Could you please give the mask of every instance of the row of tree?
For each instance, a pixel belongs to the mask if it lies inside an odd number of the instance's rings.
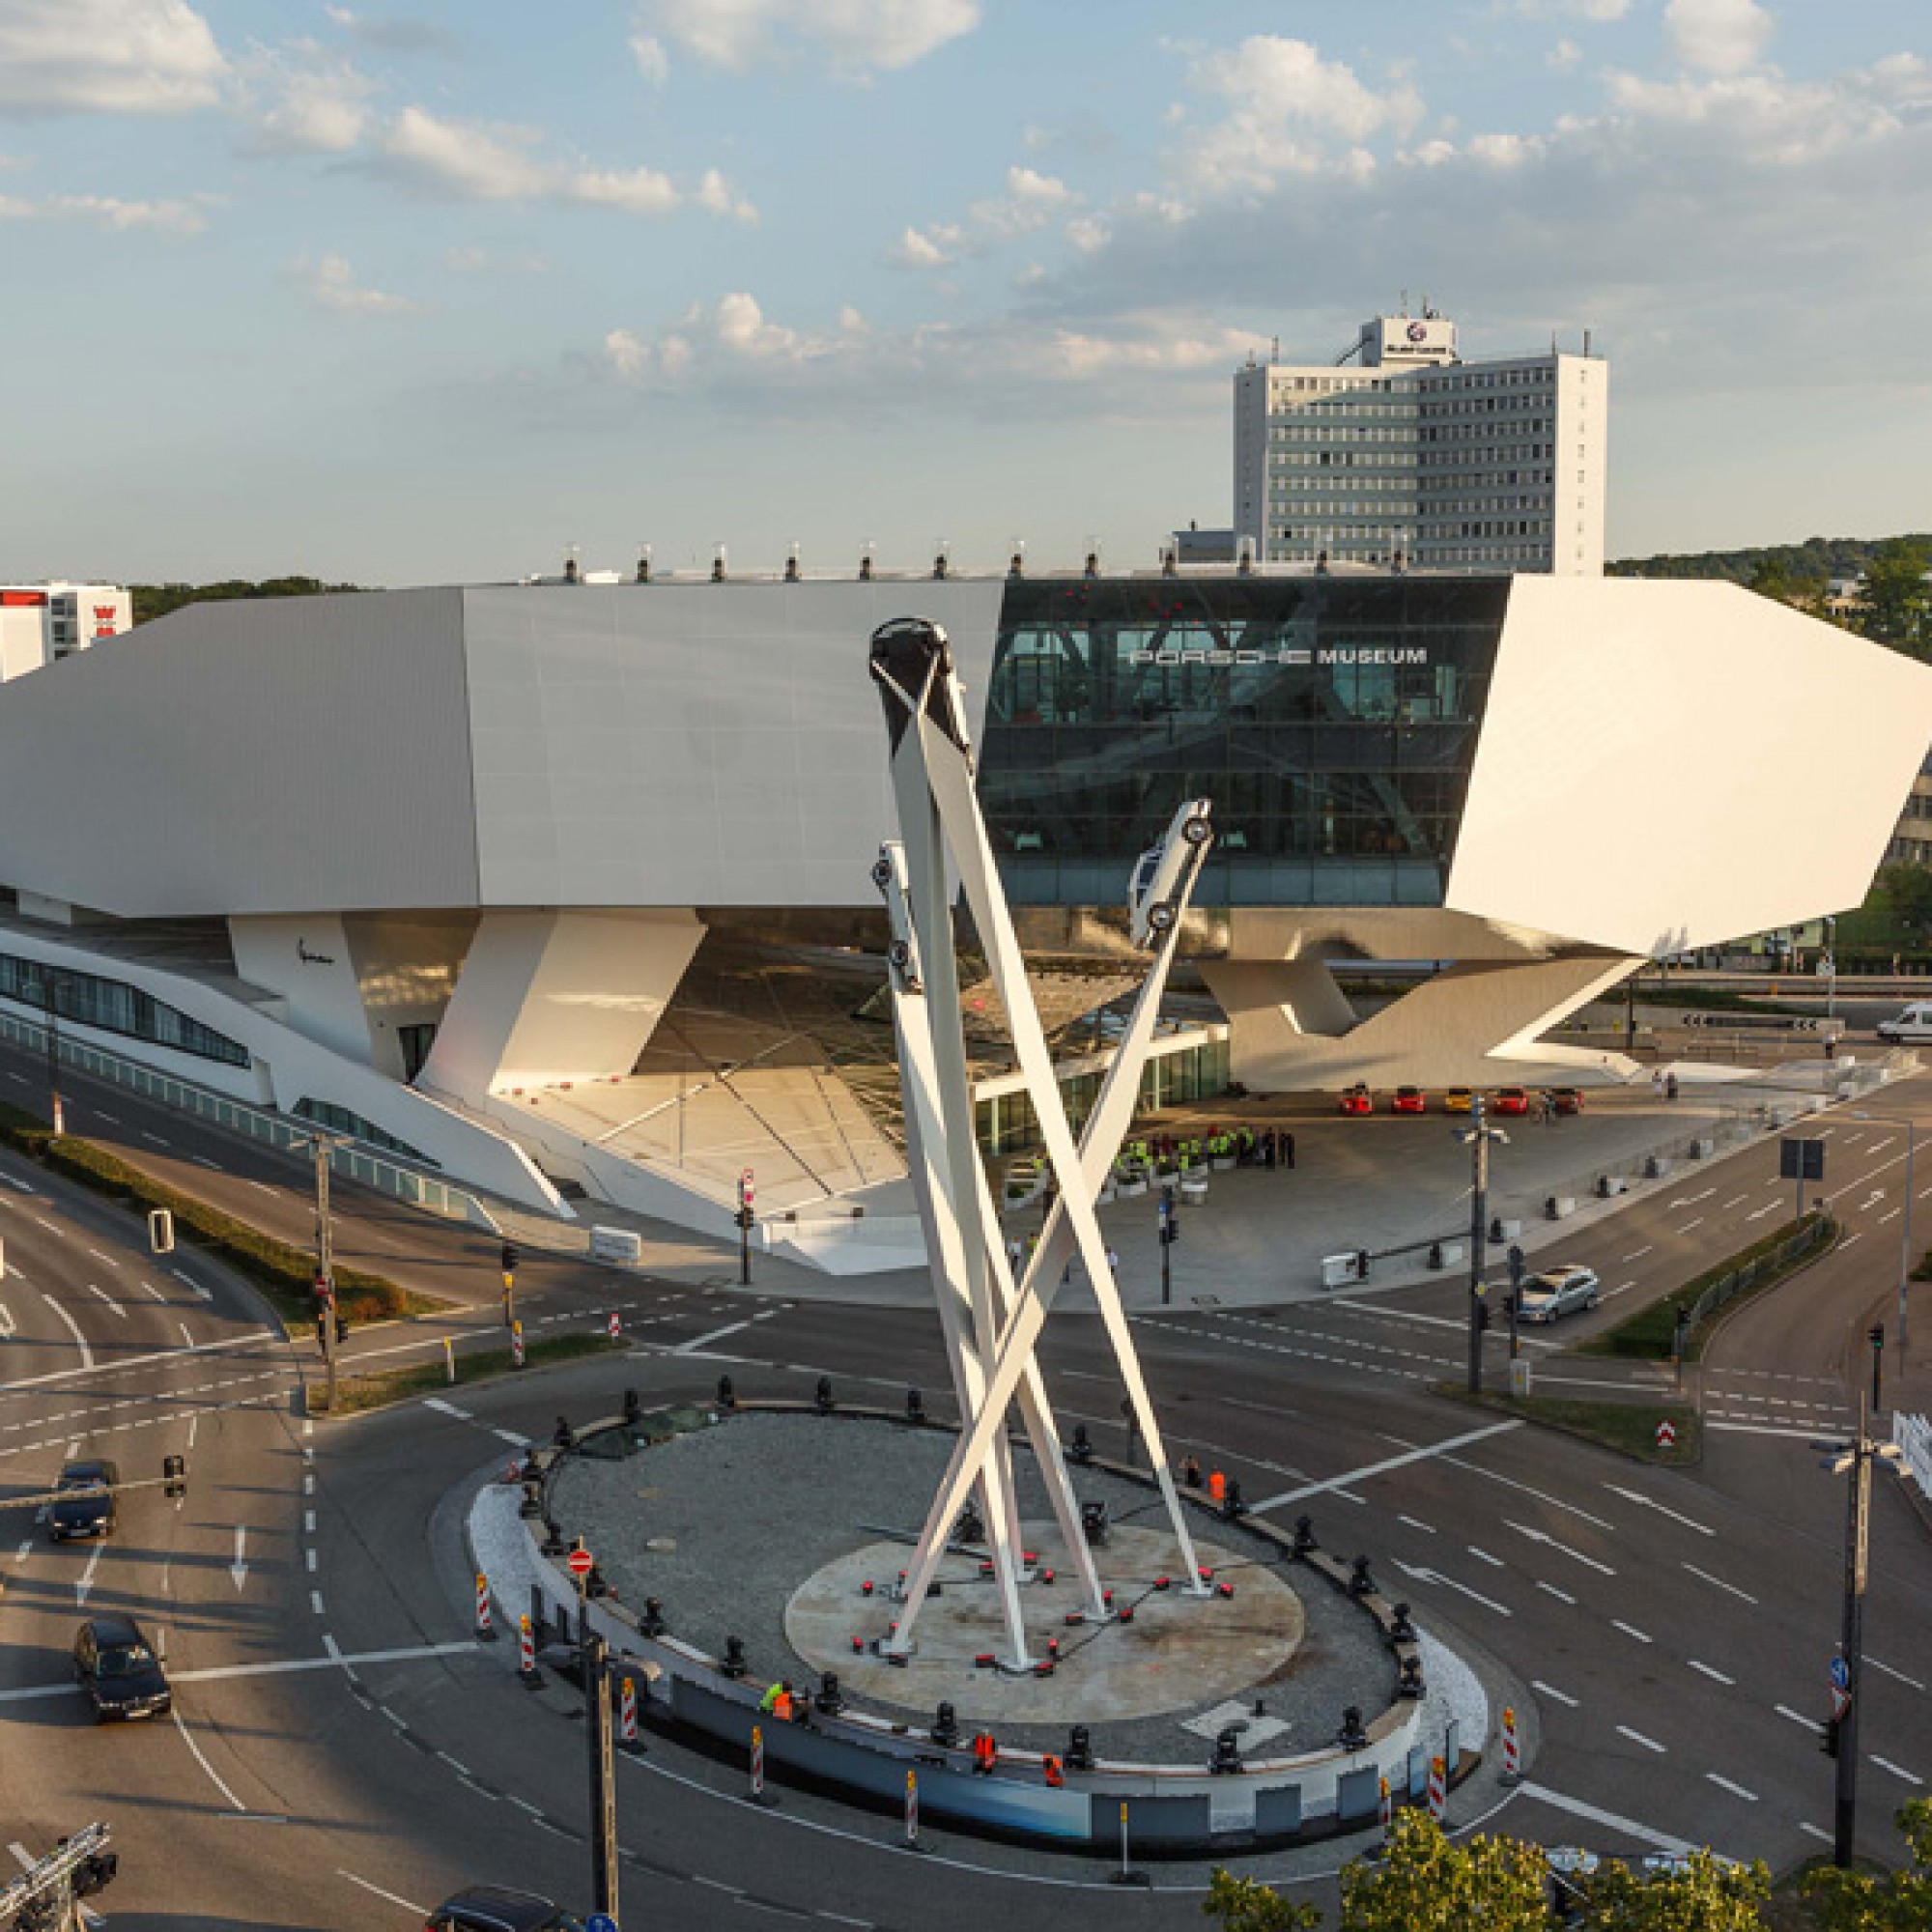
[[[1546,1932],[1558,1923],[1600,1932],[1768,1932],[1771,1878],[1764,1864],[1736,1865],[1700,1852],[1649,1872],[1605,1860],[1592,1872],[1564,1880],[1560,1896],[1553,1895],[1549,1863],[1540,1847],[1496,1834],[1453,1840],[1424,1811],[1400,1810],[1379,1858],[1354,1861],[1342,1872],[1339,1932]],[[1883,1874],[1821,1866],[1804,1876],[1799,1888],[1816,1932],[1932,1932],[1932,1801],[1913,1801],[1896,1815],[1912,1856],[1908,1869]],[[1318,1906],[1284,1898],[1266,1884],[1216,1870],[1203,1911],[1227,1932],[1314,1932],[1324,1920]]]
[[[157,618],[188,605],[201,602],[314,595],[328,592],[350,592],[364,587],[349,583],[328,583],[311,577],[292,576],[259,581],[230,580],[197,585],[180,582],[130,585],[133,621],[137,624]]]

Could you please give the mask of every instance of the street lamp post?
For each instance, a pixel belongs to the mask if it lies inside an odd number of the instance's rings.
[[[1907,1138],[1905,1189],[1901,1219],[1901,1242],[1897,1298],[1897,1338],[1902,1367],[1909,1338],[1908,1323],[1909,1285],[1913,1264],[1913,1212],[1916,1196],[1915,1184],[1916,1126],[1913,1121],[1904,1117],[1881,1116],[1858,1109],[1854,1114],[1855,1119],[1904,1127]]]
[[[314,1164],[316,1233],[315,1236],[318,1317],[327,1378],[327,1402],[329,1414],[336,1413],[339,1375],[336,1314],[337,1303],[333,1271],[332,1226],[329,1193],[330,1168],[329,1156],[334,1148],[348,1144],[350,1137],[314,1132],[307,1138]]]
[[[59,1085],[59,1053],[58,1009],[55,998],[53,968],[43,963],[38,974],[44,1016],[43,1034],[51,1128],[56,1139],[64,1135],[64,1106]]]
[[[1487,1200],[1491,1142],[1508,1142],[1508,1133],[1485,1123],[1483,1096],[1479,1093],[1471,1098],[1471,1125],[1458,1136],[1471,1148],[1472,1160],[1467,1384],[1469,1394],[1481,1392],[1483,1336],[1487,1312],[1485,1280],[1487,1240]]]
[[[1849,1869],[1853,1863],[1857,1815],[1858,1755],[1862,1666],[1862,1615],[1868,1570],[1870,1474],[1873,1462],[1897,1463],[1901,1455],[1897,1444],[1873,1439],[1866,1403],[1861,1392],[1856,1442],[1825,1441],[1812,1445],[1829,1453],[1821,1466],[1833,1474],[1850,1474],[1844,1563],[1840,1655],[1833,1672],[1835,1713],[1828,1724],[1824,1748],[1835,1758],[1833,1861],[1838,1867]]]

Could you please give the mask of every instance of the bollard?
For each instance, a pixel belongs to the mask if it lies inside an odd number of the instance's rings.
[[[726,1411],[735,1409],[736,1402],[734,1388],[731,1378],[727,1375],[724,1375],[719,1378],[717,1388],[716,1406]]]
[[[612,1310],[608,1317],[607,1329],[609,1339],[613,1342],[622,1341],[622,1325],[619,1312]]]
[[[536,1662],[536,1651],[534,1634],[529,1617],[526,1615],[521,1619],[519,1652],[519,1675],[526,1688],[535,1689],[541,1682]]]
[[[1428,1786],[1428,1806],[1431,1817],[1438,1825],[1442,1824],[1446,1803],[1446,1773],[1444,1757],[1437,1755],[1431,1758]]]
[[[487,1576],[479,1572],[475,1578],[475,1635],[479,1641],[494,1641],[497,1634],[493,1627],[489,1583]]]
[[[511,1333],[511,1343],[513,1367],[518,1370],[526,1368],[526,1347],[521,1322],[513,1323]]]
[[[627,1676],[621,1681],[618,1747],[633,1755],[641,1754],[643,1749],[639,1731],[636,1687],[633,1679]]]
[[[1379,1778],[1378,1821],[1382,1843],[1385,1848],[1392,1828],[1394,1805],[1390,1783],[1385,1776]]]
[[[765,1788],[763,1730],[761,1726],[753,1724],[751,1734],[750,1778],[750,1794],[753,1802],[763,1804],[768,1802]]]
[[[1502,1714],[1503,1767],[1500,1782],[1506,1787],[1513,1787],[1520,1782],[1520,1747],[1516,1715],[1513,1707],[1505,1707]]]
[[[906,1773],[904,1809],[906,1849],[919,1851],[919,1808],[916,1770],[909,1768]]]

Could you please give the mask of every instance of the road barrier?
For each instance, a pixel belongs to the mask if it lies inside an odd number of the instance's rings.
[[[534,1688],[540,1680],[536,1662],[535,1639],[530,1618],[526,1615],[521,1618],[519,1651],[519,1675],[526,1687]]]
[[[642,1748],[639,1732],[637,1692],[634,1680],[627,1675],[622,1681],[620,1688],[618,1743],[620,1747],[633,1754],[639,1754]]]
[[[1444,1758],[1437,1754],[1430,1759],[1428,1790],[1428,1806],[1431,1817],[1438,1824],[1442,1822],[1446,1806],[1446,1770]]]
[[[764,1740],[762,1727],[754,1724],[752,1729],[750,1747],[750,1790],[753,1801],[763,1802],[765,1795]]]
[[[1503,1767],[1500,1782],[1506,1787],[1513,1787],[1520,1782],[1520,1745],[1516,1714],[1513,1707],[1505,1707],[1502,1716]]]
[[[620,1313],[613,1311],[608,1316],[607,1328],[609,1338],[614,1342],[622,1339],[622,1325]]]
[[[919,1838],[919,1804],[917,1771],[908,1767],[905,1776],[904,1819],[905,1829],[905,1841],[908,1847],[917,1849]]]
[[[475,1635],[481,1641],[494,1641],[497,1635],[493,1626],[489,1580],[486,1575],[480,1572],[475,1576]]]

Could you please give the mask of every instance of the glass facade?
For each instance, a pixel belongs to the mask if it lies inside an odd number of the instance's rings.
[[[1226,1038],[1210,1038],[1150,1058],[1142,1072],[1134,1115],[1208,1098],[1226,1090],[1229,1074],[1229,1046]],[[976,1137],[982,1152],[991,1155],[1036,1148],[1042,1142],[1036,1111],[1023,1088],[976,1099]],[[1098,1098],[1105,1078],[1104,1070],[1077,1074],[1059,1083],[1071,1129],[1078,1135]]]
[[[294,1115],[402,1157],[433,1167],[441,1165],[407,1143],[390,1135],[358,1114],[339,1105],[303,1096],[290,1109]]]
[[[0,952],[0,995],[43,1011],[47,1004],[47,981],[52,980],[52,1008],[60,1019],[166,1047],[182,1053],[241,1067],[252,1065],[247,1048],[127,982]]]
[[[1194,897],[1199,906],[1430,906],[1441,903],[1507,600],[1507,579],[1309,577],[1009,580],[1004,602],[980,755],[979,794],[1010,898],[1019,905],[1118,905],[1123,898],[1133,860],[1161,835],[1182,799],[1209,797],[1218,837]]]

